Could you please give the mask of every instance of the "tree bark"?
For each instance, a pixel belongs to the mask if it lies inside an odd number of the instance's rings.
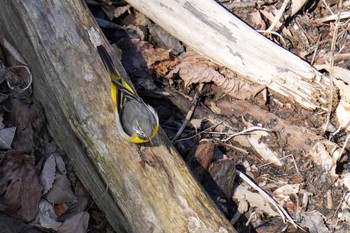
[[[16,47],[28,63],[33,75],[34,96],[44,107],[50,132],[55,140],[66,152],[72,163],[79,178],[100,207],[105,213],[107,218],[117,232],[236,232],[194,180],[183,161],[173,148],[162,132],[154,139],[154,146],[148,145],[139,147],[120,138],[115,128],[115,121],[112,101],[110,97],[110,80],[105,74],[103,65],[97,53],[95,46],[101,43],[110,48],[83,1],[57,0],[48,1],[44,0],[12,1],[2,1],[0,11],[0,34]],[[146,163],[142,162],[141,157],[145,157]],[[118,72],[125,74],[121,67]]]
[[[310,109],[321,108],[327,111],[327,105],[330,93],[329,86],[329,78],[323,76],[313,67],[298,57],[272,42],[254,30],[221,6],[215,0],[183,0],[179,1],[169,0],[156,0],[152,1],[138,0],[125,0],[175,37],[205,56],[221,65],[225,66],[248,80],[265,85],[273,91],[278,93],[305,107]]]

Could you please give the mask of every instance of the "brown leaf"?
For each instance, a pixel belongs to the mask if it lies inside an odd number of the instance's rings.
[[[197,147],[194,148],[190,150],[189,154],[186,160],[186,162],[193,172],[196,178],[200,181],[202,180],[204,174],[207,173],[207,170],[212,160],[214,152],[214,143],[211,141],[206,140],[202,140]]]
[[[167,61],[171,59],[170,54],[171,50],[166,50],[162,48],[155,48],[149,43],[148,42],[137,39],[134,39],[132,40],[135,46],[136,46],[146,59],[147,61],[147,65],[150,69],[156,62],[164,61]]]
[[[13,104],[11,115],[11,119],[13,123],[17,126],[17,130],[13,144],[13,148],[25,152],[30,153],[34,150],[35,140],[36,135],[40,132],[45,121],[45,117],[41,105],[37,103],[31,104],[27,104],[18,99],[14,99]]]
[[[26,160],[22,152],[11,150],[6,153],[4,159],[0,163],[0,194],[6,193],[1,197],[0,202],[11,210],[13,210],[17,217],[22,219],[27,222],[34,219],[38,210],[38,205],[41,195],[41,189],[34,165]]]
[[[194,51],[188,51],[185,56],[182,62],[173,70],[166,77],[171,78],[175,73],[179,73],[180,77],[184,80],[186,86],[196,83],[208,83],[213,82],[217,86],[221,88],[225,93],[238,99],[248,99],[253,96],[257,94],[265,88],[263,85],[253,84],[248,83],[244,81],[226,77],[218,71],[219,67],[213,63],[203,57]]]

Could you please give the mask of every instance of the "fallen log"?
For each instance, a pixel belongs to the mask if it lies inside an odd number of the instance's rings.
[[[305,127],[289,124],[288,121],[283,119],[272,113],[262,109],[255,105],[254,105],[247,101],[241,100],[232,100],[230,101],[222,100],[217,102],[217,106],[220,112],[220,115],[215,114],[205,107],[197,107],[192,118],[196,119],[207,120],[213,125],[222,126],[228,134],[227,137],[231,134],[237,133],[239,129],[235,129],[231,123],[226,120],[233,118],[239,119],[246,115],[250,116],[252,121],[257,122],[263,125],[263,127],[275,132],[279,132],[280,144],[284,146],[283,149],[290,152],[296,152],[296,154],[303,154],[309,152],[315,145],[319,141],[323,140],[322,136],[317,135]],[[190,101],[184,97],[176,93],[169,89],[165,90],[171,94],[168,97],[173,104],[182,111],[185,112],[190,108]],[[240,143],[243,141],[240,137],[234,137],[230,140]]]
[[[60,147],[64,149],[72,163],[78,176],[117,232],[236,232],[230,224],[194,180],[183,161],[178,155],[162,132],[154,139],[154,146],[146,145],[139,147],[120,138],[115,128],[115,121],[112,101],[110,97],[110,83],[96,49],[96,44],[103,44],[106,48],[110,48],[83,1],[56,0],[50,1],[41,0],[27,1],[3,1],[0,10],[0,34],[8,40],[23,55],[33,74],[34,97],[44,106],[50,133]],[[118,64],[118,71],[124,75],[125,71]],[[146,163],[140,158],[145,157]]]
[[[125,0],[148,17],[165,30],[198,52],[221,65],[225,66],[241,76],[253,82],[264,84],[270,89],[309,109],[320,108],[326,110],[330,95],[329,88],[329,78],[323,76],[314,68],[306,62],[266,38],[247,25],[213,0],[204,1],[198,0],[183,0],[185,1],[163,0],[148,1],[140,0]]]

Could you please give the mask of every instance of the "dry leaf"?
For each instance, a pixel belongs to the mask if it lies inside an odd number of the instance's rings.
[[[16,131],[16,127],[13,127],[9,128],[5,128],[0,130],[0,149],[11,149],[11,145]]]
[[[280,204],[288,208],[288,210],[295,210],[296,208],[296,206],[290,197],[292,195],[293,199],[299,192],[300,188],[300,184],[286,184],[274,190],[274,196],[279,203]]]
[[[170,60],[170,51],[172,50],[166,50],[162,48],[155,48],[157,49],[152,49],[144,51],[144,53],[147,57],[147,66],[150,67],[156,63],[157,62],[161,61]]]
[[[54,210],[56,215],[59,217],[66,213],[69,208],[69,204],[67,203],[60,203],[62,204],[58,204],[54,206]]]
[[[277,196],[288,196],[293,194],[297,194],[299,192],[300,188],[300,184],[286,184],[276,189],[273,193]]]
[[[48,228],[52,229],[57,230],[58,228],[62,223],[61,223],[57,221],[57,217],[54,210],[53,206],[48,202],[46,200],[42,199],[39,204],[39,214],[38,214],[40,226],[45,227],[43,228]]]
[[[30,105],[25,103],[18,99],[14,99],[11,114],[11,119],[13,123],[17,126],[17,132],[14,139],[13,144],[13,148],[24,152],[31,153],[34,149],[34,140],[37,134],[40,132],[45,121],[45,117],[41,105],[36,103]]]
[[[22,219],[27,222],[28,222],[34,219],[38,210],[38,204],[41,197],[41,188],[34,165],[26,160],[22,152],[12,150],[7,152],[4,158],[0,163],[0,194],[5,194],[0,198],[0,203],[6,206],[10,209],[17,211],[17,217]]]
[[[270,205],[270,203],[265,200],[262,196],[257,193],[248,190],[249,187],[245,184],[243,183],[238,186],[235,190],[232,198],[238,201],[235,201],[239,203],[242,202],[248,202],[251,207],[255,207],[258,208],[269,216],[273,217],[274,216],[279,216],[279,215]]]
[[[302,212],[301,215],[302,216],[301,219],[302,220],[301,224],[303,227],[307,227],[309,231],[307,232],[322,233],[329,233],[330,231],[325,224],[325,217],[320,212],[316,211],[311,211],[307,212]]]
[[[56,177],[56,162],[54,154],[51,154],[46,160],[44,165],[40,176],[40,180],[44,190],[43,191],[43,195],[45,195],[52,187]]]
[[[242,80],[238,80],[222,75],[218,70],[219,67],[194,51],[187,51],[183,60],[175,69],[170,72],[167,76],[169,78],[173,77],[174,74],[178,73],[185,83],[185,86],[196,83],[208,83],[213,82],[217,86],[221,88],[223,92],[229,95],[238,99],[248,99],[254,96],[265,88],[263,85],[255,84],[250,84]]]
[[[117,18],[118,18],[123,14],[129,11],[130,7],[130,5],[125,5],[127,6],[117,7],[114,9],[114,17]]]
[[[171,49],[166,50],[162,48],[154,48],[152,44],[148,43],[148,42],[137,39],[133,39],[132,42],[133,40],[134,45],[136,45],[138,49],[143,55],[146,59],[147,61],[147,65],[150,69],[156,62],[164,61],[168,61],[173,59],[171,57],[170,55]]]
[[[260,12],[258,11],[254,11],[249,14],[250,16],[250,18],[252,22],[252,27],[253,25],[255,29],[262,30],[266,30],[266,24],[262,18]]]
[[[335,179],[339,177],[336,173],[336,168],[337,162],[340,157],[339,154],[339,150],[340,150],[336,144],[327,140],[323,140],[316,143],[313,147],[308,153],[311,157],[314,162],[315,163],[323,168],[323,170],[330,173],[331,177]]]
[[[74,199],[74,194],[72,190],[72,186],[71,186],[70,182],[66,176],[59,173],[56,173],[56,178],[54,183],[50,191],[47,193],[46,198],[49,202],[53,204],[57,204],[61,203],[68,202]]]
[[[281,166],[283,165],[279,158],[278,157],[277,153],[270,149],[265,143],[261,142],[261,138],[269,135],[267,132],[263,131],[254,131],[248,136],[248,140],[251,146],[257,154],[261,156],[264,160],[272,163],[276,166]]]
[[[175,54],[179,54],[185,51],[184,47],[178,39],[177,39],[157,25],[152,23],[148,23],[148,27],[151,39],[158,45],[156,46],[166,49],[171,49],[171,51]]]
[[[87,231],[89,219],[90,217],[88,212],[81,212],[64,221],[64,223],[58,228],[57,233],[86,233]]]

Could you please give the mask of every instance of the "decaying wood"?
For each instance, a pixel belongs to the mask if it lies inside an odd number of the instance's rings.
[[[268,111],[259,108],[259,107],[252,104],[247,101],[239,100],[234,100],[230,101],[222,101],[218,102],[217,107],[220,109],[222,117],[211,112],[210,110],[203,107],[197,107],[193,117],[197,119],[206,120],[210,121],[212,125],[222,126],[228,133],[238,132],[238,129],[234,129],[230,123],[226,121],[232,117],[238,119],[245,115],[249,115],[253,121],[257,122],[272,131],[277,132],[281,143],[286,147],[282,148],[289,151],[294,151],[303,154],[310,151],[318,141],[323,140],[321,136],[317,135],[304,127],[300,127],[290,124],[285,120]],[[176,93],[171,90],[167,89],[170,94],[168,97],[173,104],[182,111],[186,112],[190,105],[190,101],[184,97]],[[231,139],[240,143],[241,138],[237,137]]]
[[[117,232],[236,232],[193,179],[184,163],[174,150],[162,132],[154,140],[154,146],[138,147],[119,138],[115,126],[112,101],[110,97],[110,84],[95,48],[97,44],[101,43],[109,47],[83,1],[56,0],[50,1],[41,0],[31,1],[12,0],[14,1],[3,1],[0,10],[0,33],[18,49],[28,63],[33,75],[34,94],[44,107],[50,132],[57,143],[65,150],[73,165],[77,174],[96,202],[105,213],[109,221]],[[142,156],[148,161],[141,162]],[[124,73],[123,69],[118,71]]]
[[[225,66],[248,80],[265,85],[274,91],[298,103],[307,108],[318,108],[327,109],[327,105],[329,93],[329,79],[321,75],[317,70],[301,59],[275,44],[260,34],[244,23],[213,0],[204,1],[200,0],[184,0],[180,1],[168,0],[145,1],[143,0],[126,0],[133,6],[159,25],[165,30],[197,51],[221,65]]]

